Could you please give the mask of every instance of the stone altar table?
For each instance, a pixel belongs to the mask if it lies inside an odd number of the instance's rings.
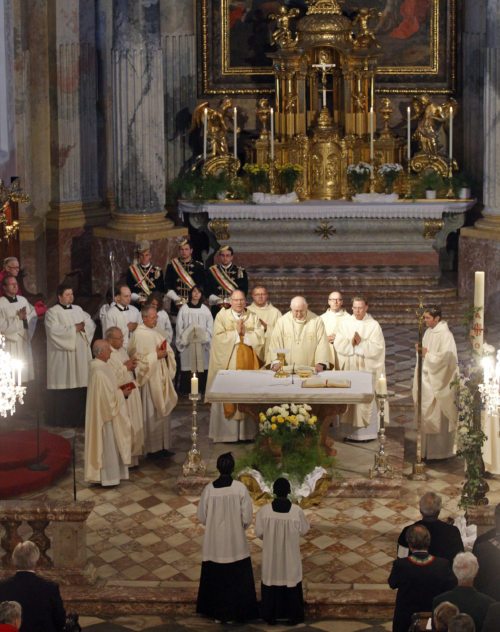
[[[475,201],[447,200],[426,201],[401,199],[391,203],[370,202],[326,201],[317,200],[288,204],[254,204],[226,201],[199,204],[183,201],[179,201],[179,215],[187,215],[192,226],[208,234],[212,251],[219,245],[230,243],[238,254],[238,263],[245,266],[304,265],[383,265],[421,266],[439,271],[439,257],[445,254],[447,236],[464,224],[466,211],[474,205]]]

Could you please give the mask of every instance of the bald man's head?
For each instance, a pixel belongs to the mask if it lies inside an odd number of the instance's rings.
[[[306,299],[302,296],[296,296],[291,300],[290,307],[292,314],[295,319],[300,321],[305,320],[307,314],[308,306]]]
[[[109,360],[111,353],[111,348],[109,342],[106,340],[100,339],[96,339],[92,345],[92,352],[94,357],[103,361],[106,362]]]
[[[240,313],[245,310],[246,305],[246,301],[245,294],[240,290],[236,290],[231,293],[230,301],[231,309],[237,313]]]

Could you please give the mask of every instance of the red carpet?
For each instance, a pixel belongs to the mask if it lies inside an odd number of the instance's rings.
[[[41,430],[40,435],[40,461],[49,468],[44,471],[31,471],[27,466],[35,462],[37,454],[36,431],[17,431],[0,434],[0,499],[10,498],[48,486],[65,472],[71,462],[71,443],[63,437]]]

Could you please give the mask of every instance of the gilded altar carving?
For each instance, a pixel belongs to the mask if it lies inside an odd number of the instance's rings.
[[[213,219],[208,222],[208,229],[213,233],[215,237],[218,242],[230,240],[229,226],[229,222],[226,220]]]
[[[426,239],[434,239],[436,236],[442,229],[444,225],[444,221],[441,219],[429,219],[425,221],[424,226],[423,237]]]

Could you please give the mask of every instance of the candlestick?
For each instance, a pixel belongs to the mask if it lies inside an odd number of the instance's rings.
[[[411,160],[411,109],[408,105],[407,110],[407,157],[408,165],[410,164]]]
[[[381,374],[377,382],[377,386],[376,391],[377,395],[387,395],[387,382],[386,377],[382,374]]]
[[[208,109],[204,107],[203,128],[203,160],[206,160],[207,156],[207,138],[208,116]]]
[[[191,394],[193,395],[197,395],[198,393],[198,378],[196,375],[196,373],[193,373],[191,380]]]
[[[374,156],[374,111],[372,106],[370,109],[370,119],[369,123],[370,139],[370,160],[373,164]]]
[[[474,317],[472,330],[473,350],[474,353],[481,357],[483,353],[484,320],[484,307],[485,285],[485,271],[475,271],[474,296]]]
[[[237,107],[234,107],[233,112],[233,140],[234,158],[236,161],[237,157]]]
[[[200,395],[192,393],[188,396],[192,403],[192,420],[191,435],[192,445],[187,455],[182,469],[184,476],[204,476],[206,470],[206,466],[202,458],[201,452],[197,445],[197,433],[198,429],[197,422],[197,404],[200,399]]]
[[[274,108],[270,107],[270,152],[271,160],[274,160]]]
[[[371,82],[371,109],[374,109],[374,78],[372,75]]]
[[[452,163],[453,157],[453,107],[450,107],[449,114],[449,155],[450,163]]]

